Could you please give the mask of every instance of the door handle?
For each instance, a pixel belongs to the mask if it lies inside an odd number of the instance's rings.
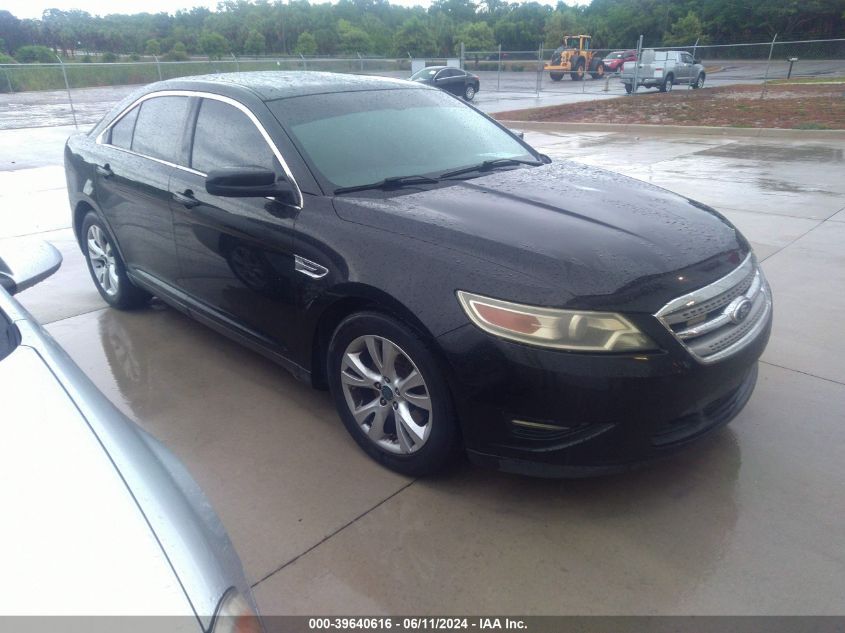
[[[98,165],[96,167],[96,172],[100,175],[105,178],[109,178],[115,174],[110,167],[108,163],[102,166]]]
[[[192,208],[197,206],[201,204],[201,202],[195,198],[193,192],[190,190],[186,190],[182,193],[176,192],[173,193],[173,199],[181,204],[187,208]]]

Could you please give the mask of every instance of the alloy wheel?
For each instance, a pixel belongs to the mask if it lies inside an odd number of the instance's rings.
[[[119,290],[119,281],[116,260],[111,244],[103,230],[94,223],[89,228],[86,235],[88,256],[97,282],[101,289],[109,296],[115,296]]]
[[[432,403],[429,390],[422,374],[408,354],[392,341],[376,335],[365,335],[354,339],[347,347],[342,358],[340,370],[340,380],[345,400],[350,412],[363,433],[380,448],[393,454],[411,454],[423,447],[430,436],[433,422]]]

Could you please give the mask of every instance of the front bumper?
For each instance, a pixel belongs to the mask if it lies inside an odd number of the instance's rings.
[[[640,355],[575,354],[512,343],[488,335],[470,324],[438,338],[447,361],[453,393],[466,448],[472,461],[504,471],[551,477],[584,476],[621,471],[668,454],[728,423],[739,413],[750,397],[757,379],[757,362],[767,343],[771,328],[771,316],[754,341],[729,358],[707,365],[696,361],[682,345],[668,336],[659,341],[666,351]]]

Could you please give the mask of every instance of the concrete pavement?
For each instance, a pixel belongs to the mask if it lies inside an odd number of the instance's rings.
[[[65,264],[53,278],[18,296],[109,398],[183,459],[219,512],[243,560],[264,614],[390,614],[477,613],[571,614],[843,614],[845,578],[841,514],[845,498],[845,341],[839,334],[845,302],[845,183],[842,179],[845,141],[615,134],[608,132],[527,132],[526,139],[548,155],[624,172],[716,206],[752,241],[774,290],[775,327],[752,402],[728,428],[672,459],[631,474],[583,481],[542,481],[505,475],[463,465],[441,478],[414,481],[375,466],[345,433],[327,394],[311,390],[274,365],[159,303],[130,314],[104,308],[71,235],[55,130],[29,131],[22,137],[0,131],[0,236],[41,232],[65,254]]]

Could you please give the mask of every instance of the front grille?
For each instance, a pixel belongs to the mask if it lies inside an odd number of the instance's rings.
[[[714,283],[669,302],[656,315],[675,337],[681,341],[695,358],[703,362],[714,362],[734,354],[751,342],[765,325],[772,308],[770,290],[763,274],[750,253],[740,266],[728,275]]]

